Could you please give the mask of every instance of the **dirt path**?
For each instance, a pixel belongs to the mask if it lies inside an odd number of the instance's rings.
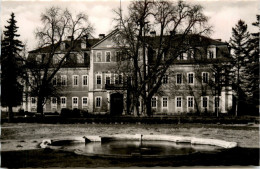
[[[4,123],[1,127],[1,147],[2,151],[6,151],[27,150],[36,149],[40,142],[45,139],[64,138],[82,137],[85,135],[100,135],[123,134],[155,134],[153,135],[162,134],[188,136],[206,138],[210,138],[221,139],[227,141],[237,142],[239,147],[248,148],[259,148],[259,130],[258,125],[249,126],[245,125],[216,125],[194,124],[169,124],[165,125],[159,124],[116,124],[47,124],[25,123]]]

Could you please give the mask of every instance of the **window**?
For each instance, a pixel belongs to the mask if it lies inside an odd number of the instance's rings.
[[[101,107],[101,97],[96,97],[96,107],[99,108]]]
[[[121,52],[117,51],[116,54],[116,60],[117,62],[121,60]]]
[[[194,73],[188,73],[188,82],[189,84],[193,84],[194,82]]]
[[[73,77],[73,86],[78,86],[78,82],[79,76],[77,75],[73,75],[72,79]]]
[[[162,99],[163,105],[162,106],[163,108],[167,108],[168,106],[168,98],[167,97],[163,97]]]
[[[202,75],[202,83],[208,83],[208,73],[207,72],[203,72]]]
[[[183,58],[181,59],[186,60],[187,60],[188,56],[189,55],[185,52],[183,53],[182,54],[182,55]]]
[[[207,51],[207,58],[211,59],[216,58],[216,48],[214,47],[209,47]]]
[[[178,58],[178,60],[183,60],[184,56],[183,58],[183,54],[180,54]]]
[[[78,53],[76,57],[77,57],[77,63],[84,63],[84,54],[80,53]]]
[[[88,76],[87,75],[83,75],[82,78],[82,84],[83,86],[87,86],[88,84]]]
[[[192,102],[194,102],[194,98],[192,96],[188,97],[187,101],[188,99],[188,103],[187,106],[188,104],[188,108],[193,108],[194,107],[194,103]]]
[[[208,98],[205,96],[203,96],[202,99],[202,106],[203,108],[207,108],[208,106]]]
[[[101,62],[102,61],[101,58],[101,52],[97,52],[96,57],[96,62]]]
[[[213,51],[208,51],[208,57],[209,59],[213,59],[214,58],[214,54]]]
[[[59,58],[58,60],[57,55],[54,55],[53,58],[53,64],[58,64],[59,62]]]
[[[194,50],[193,49],[189,49],[188,53],[188,57],[189,59],[193,59],[194,57]]]
[[[176,83],[178,84],[182,84],[182,74],[177,74],[177,79]]]
[[[151,100],[151,106],[152,108],[156,108],[157,106],[157,102],[155,97],[154,96]]]
[[[215,108],[219,108],[220,102],[220,98],[219,97],[215,97],[214,100],[214,104]]]
[[[106,75],[106,84],[110,85],[109,84],[111,83],[111,79],[110,75]]]
[[[53,86],[56,86],[57,84],[57,78],[58,77],[54,76],[52,82]]]
[[[72,97],[72,108],[78,108],[78,97]]]
[[[52,108],[56,108],[57,106],[57,98],[56,97],[52,97],[51,100],[51,106]]]
[[[36,61],[39,62],[42,60],[42,54],[41,56],[40,54],[36,56]]]
[[[35,85],[37,84],[35,78],[33,77],[31,77],[31,82],[33,86],[37,86]]]
[[[61,84],[62,86],[66,86],[67,84],[67,76],[65,75],[61,75]]]
[[[31,102],[32,106],[36,106],[36,98],[35,97],[31,97]]]
[[[97,75],[96,78],[97,76],[96,80],[97,79],[96,83],[97,81],[97,84],[101,84],[101,75]]]
[[[106,62],[110,62],[111,60],[111,52],[106,52]]]
[[[61,97],[61,108],[66,108],[66,99],[67,101],[66,97]]]
[[[82,97],[82,108],[87,107],[88,103],[88,98],[86,97]]]
[[[122,84],[123,82],[123,76],[121,75],[115,75],[115,84]]]
[[[176,97],[176,107],[180,108],[181,106],[182,108],[182,98],[180,97]]]
[[[167,84],[168,82],[168,75],[164,75],[162,80],[163,82],[163,84]]]

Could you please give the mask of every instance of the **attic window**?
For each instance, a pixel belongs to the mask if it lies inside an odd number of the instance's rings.
[[[208,59],[212,59],[216,58],[216,48],[215,47],[211,47],[207,49],[207,57]]]
[[[81,42],[81,48],[84,49],[86,48],[86,43],[83,39]]]
[[[42,54],[41,56],[40,54],[36,56],[36,61],[39,62],[40,62],[42,58]]]
[[[63,42],[61,42],[60,46],[60,50],[64,50],[65,48],[65,43]]]

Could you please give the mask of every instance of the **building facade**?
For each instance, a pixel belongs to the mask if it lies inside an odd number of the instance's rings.
[[[63,108],[84,110],[96,114],[104,114],[119,115],[134,114],[129,102],[129,92],[127,88],[128,79],[118,68],[119,54],[119,46],[114,42],[113,37],[117,33],[114,31],[109,34],[99,39],[91,39],[92,43],[87,45],[81,44],[79,48],[80,54],[76,54],[76,62],[70,66],[62,67],[53,79],[53,84],[62,87],[60,94],[56,97],[51,97],[44,106],[44,112],[60,112]],[[162,80],[162,85],[159,90],[158,94],[155,94],[151,101],[152,110],[154,114],[172,115],[177,114],[203,112],[215,112],[226,113],[232,109],[232,88],[228,85],[222,86],[216,89],[216,70],[213,65],[217,62],[227,62],[229,55],[228,44],[220,41],[211,39],[204,37],[199,37],[203,41],[208,40],[206,46],[197,46],[195,50],[191,50],[180,55],[170,67]],[[26,111],[35,112],[37,97],[32,97],[29,95],[24,96],[23,109]],[[42,55],[42,52],[36,51],[32,51],[28,54],[37,59],[37,55]],[[140,112],[142,112],[142,106],[139,106]],[[61,49],[58,53],[62,53]],[[195,58],[201,58],[198,60]]]

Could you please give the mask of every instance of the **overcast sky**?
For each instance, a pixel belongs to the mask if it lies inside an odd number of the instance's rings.
[[[100,33],[108,34],[113,28],[113,18],[114,16],[113,9],[118,8],[120,4],[119,0],[109,0],[99,1],[95,0],[67,1],[56,0],[50,1],[46,0],[42,1],[9,1],[1,1],[1,31],[7,25],[7,21],[10,17],[11,12],[15,13],[17,24],[19,28],[18,33],[21,35],[19,40],[27,41],[29,50],[35,49],[37,43],[36,42],[34,33],[36,28],[41,26],[40,17],[41,13],[45,11],[46,8],[53,6],[58,6],[62,8],[67,8],[73,12],[85,12],[89,17],[89,19],[94,26],[95,30],[93,34],[96,38]],[[250,32],[254,32],[258,30],[251,25],[251,23],[256,21],[256,13],[260,14],[260,4],[258,0],[246,0],[242,1],[234,0],[211,0],[209,1],[193,0],[192,3],[201,4],[204,8],[204,14],[210,18],[209,22],[213,27],[213,32],[211,37],[217,39],[221,39],[224,41],[229,41],[232,29],[240,18],[248,24],[248,28]],[[122,7],[125,12],[130,1],[122,0]]]

